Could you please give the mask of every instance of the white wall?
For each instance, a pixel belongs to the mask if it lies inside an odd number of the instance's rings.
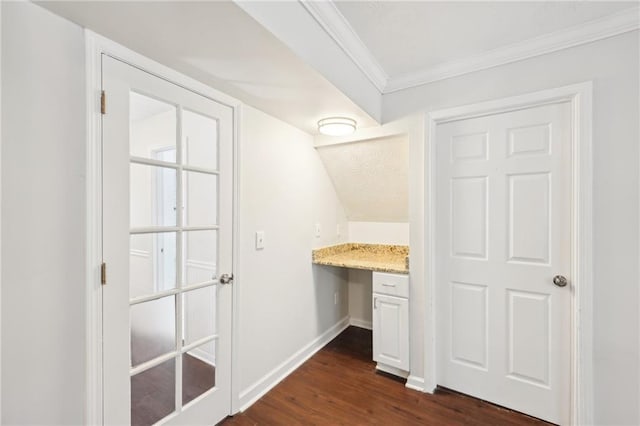
[[[84,244],[85,158],[84,47],[82,29],[30,3],[14,2],[2,4],[2,166],[2,281],[2,424],[83,424],[85,357],[84,275],[85,249]]]
[[[375,244],[409,245],[409,223],[403,222],[393,223],[395,222],[361,222],[349,221],[348,226],[348,234],[349,242],[353,242]]]
[[[346,240],[346,232],[339,238],[335,232],[338,222],[343,230],[347,229],[346,217],[333,186],[313,145],[313,137],[251,107],[243,107],[242,114],[240,157],[240,239],[237,290],[239,294],[239,342],[236,356],[241,366],[239,374],[241,406],[258,394],[269,383],[267,375],[294,354],[347,316],[347,275],[344,269],[311,265],[311,252],[313,248],[332,244]],[[255,250],[255,233],[258,229],[265,232],[265,249]],[[320,223],[322,231],[320,239],[314,236],[314,223]],[[338,292],[339,305],[334,305],[334,292]]]
[[[372,272],[368,270],[348,269],[348,311],[351,324],[360,327],[371,329],[372,325]]]
[[[594,328],[595,420],[597,424],[639,424],[639,317],[638,223],[639,211],[639,183],[638,168],[640,130],[638,126],[639,108],[639,37],[637,31],[519,62],[385,95],[383,115],[386,121],[421,112],[462,105],[593,80],[594,201]],[[424,216],[420,206],[424,199],[423,141],[415,137],[411,142],[411,185],[410,206],[412,284],[418,275],[413,268],[424,268],[414,248],[424,247],[422,228]],[[418,325],[424,322],[423,307]],[[412,361],[416,353],[412,343]]]

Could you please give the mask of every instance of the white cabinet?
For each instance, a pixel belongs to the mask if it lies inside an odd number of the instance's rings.
[[[373,357],[378,369],[393,374],[406,377],[409,370],[409,279],[407,275],[373,272]]]

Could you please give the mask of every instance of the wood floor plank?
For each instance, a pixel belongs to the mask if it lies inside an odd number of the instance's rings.
[[[439,389],[432,395],[408,389],[404,386],[404,381],[376,371],[372,356],[371,331],[350,327],[342,333],[243,413],[225,419],[221,424],[225,426],[332,425],[485,425],[549,425],[546,422],[464,395],[445,389]]]

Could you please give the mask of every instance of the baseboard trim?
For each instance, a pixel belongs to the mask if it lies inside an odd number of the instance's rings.
[[[410,389],[422,392],[426,392],[425,387],[425,382],[424,378],[412,375],[409,375],[406,382],[405,387],[409,388]]]
[[[400,377],[405,379],[410,375],[407,371],[391,366],[386,365],[381,363],[377,363],[376,368],[376,370],[380,371]]]
[[[349,325],[369,330],[372,330],[372,322],[356,318],[349,317]]]
[[[239,411],[242,412],[247,409],[301,365],[348,327],[350,323],[349,317],[345,317],[336,324],[268,373],[261,379],[240,393],[239,398]]]

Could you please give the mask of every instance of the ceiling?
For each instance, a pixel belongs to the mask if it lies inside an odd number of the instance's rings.
[[[317,135],[317,120],[329,116],[347,116],[356,119],[359,129],[376,129],[383,120],[381,106],[386,93],[538,55],[638,29],[638,2],[551,1],[443,2],[421,1],[237,1],[228,1],[64,1],[43,1],[40,5],[74,22],[285,121],[313,135]]]
[[[198,80],[285,121],[311,134],[317,134],[317,120],[328,116],[337,115],[353,117],[361,127],[377,126],[377,122],[320,74],[298,57],[281,42],[234,3],[226,1],[143,1],[139,2],[99,1],[44,1],[37,4],[80,25],[117,42],[133,50]]]
[[[514,1],[490,2],[463,2],[347,1],[338,1],[334,4],[359,37],[389,78],[412,73],[516,43],[587,22],[634,6],[637,2],[588,2],[537,1],[531,2]]]

